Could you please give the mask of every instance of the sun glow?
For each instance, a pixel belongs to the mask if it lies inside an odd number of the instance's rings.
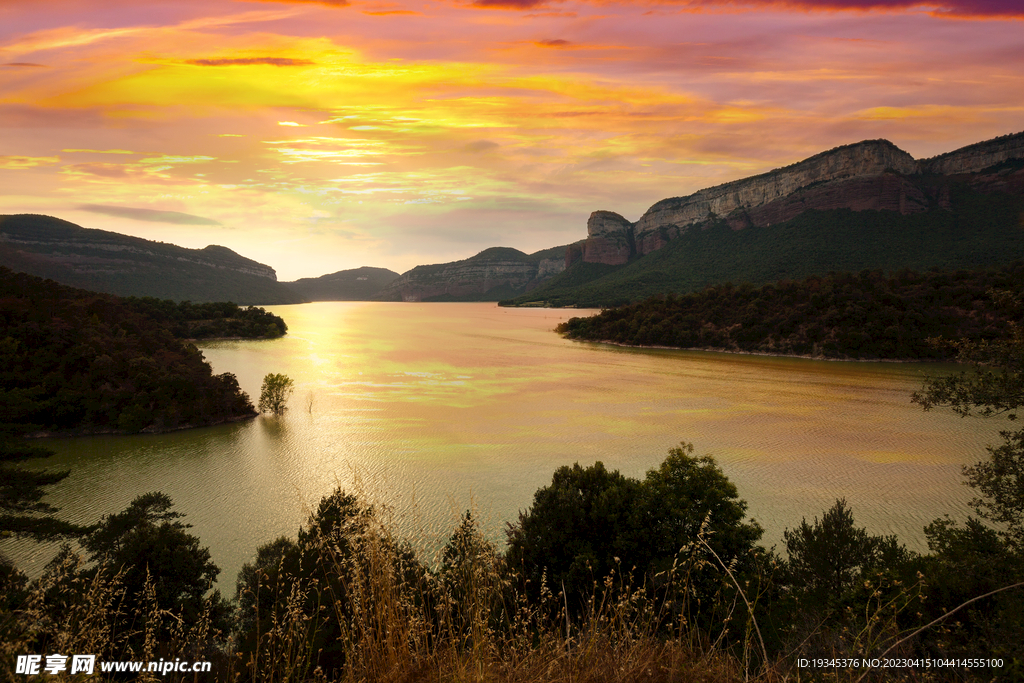
[[[49,213],[97,227],[155,236],[156,224],[68,209],[85,204],[133,206],[200,216],[214,223],[201,237],[276,266],[285,279],[373,263],[401,270],[502,243],[531,251],[581,239],[589,212],[608,208],[634,219],[655,201],[783,165],[839,144],[884,136],[919,157],[1018,129],[1024,102],[1024,61],[1018,21],[955,22],[916,11],[816,13],[794,3],[734,8],[711,3],[700,13],[568,0],[553,10],[484,9],[460,4],[287,3],[246,10],[227,0],[126,13],[87,3],[53,13],[40,7],[11,6],[12,19],[0,32],[0,123],[19,132],[6,139],[0,157],[7,192],[0,200],[0,211]],[[327,250],[319,239],[356,234],[376,251]],[[286,251],[243,236],[237,225],[256,235],[291,235]],[[158,234],[168,241],[188,242],[191,228],[176,226]]]

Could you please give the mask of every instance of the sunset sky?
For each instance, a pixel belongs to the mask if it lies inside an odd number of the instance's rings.
[[[0,213],[44,213],[84,225],[192,247],[220,244],[276,268],[282,281],[366,265],[396,269],[465,258],[488,246],[510,246],[529,252],[583,239],[590,211],[613,210],[634,221],[655,201],[786,165],[833,146],[884,137],[920,159],[1024,128],[1024,1],[1020,0],[620,0],[374,0],[274,1],[0,0]]]

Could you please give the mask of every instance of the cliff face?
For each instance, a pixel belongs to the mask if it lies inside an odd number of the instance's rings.
[[[562,255],[567,249],[563,246],[529,255],[511,248],[492,248],[465,260],[442,264],[419,266],[407,272],[389,284],[374,298],[387,301],[467,300],[472,301],[494,301],[527,292],[547,281],[565,269],[565,261]]]
[[[925,181],[925,175],[976,174],[997,164],[1024,157],[1024,132],[980,143],[921,162],[886,140],[872,140],[836,148],[792,165],[760,175],[705,189],[688,196],[666,199],[655,204],[634,224],[608,210],[593,213],[588,222],[588,237],[583,248],[583,261],[616,265],[626,263],[630,257],[651,253],[691,229],[722,218],[734,229],[765,226],[793,218],[810,209],[839,209],[893,211],[906,215],[948,205],[949,185]],[[990,190],[1014,191],[1024,180],[1019,173],[1004,170],[999,176],[970,178],[973,185]]]
[[[954,174],[977,173],[1008,160],[1024,158],[1024,132],[1016,133],[973,144],[955,151],[921,161],[921,170],[926,173],[950,175]]]
[[[583,247],[583,259],[588,262],[596,262],[617,265],[626,263],[635,252],[635,246],[633,226],[628,220],[616,213],[608,211],[594,211],[588,221],[588,238]]]

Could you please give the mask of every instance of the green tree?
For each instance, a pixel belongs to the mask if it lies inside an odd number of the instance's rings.
[[[148,582],[152,585],[158,606],[172,613],[187,626],[196,625],[207,611],[215,627],[223,631],[227,628],[228,606],[217,591],[207,597],[220,570],[212,561],[209,549],[201,547],[199,539],[186,531],[192,526],[179,521],[183,514],[172,510],[173,502],[166,494],[155,492],[137,496],[123,512],[105,516],[82,544],[90,554],[90,559],[114,572],[122,571],[121,581],[125,591],[125,604],[143,606]],[[137,615],[127,615],[127,619],[135,619]]]
[[[537,594],[544,579],[555,593],[564,588],[575,609],[584,603],[595,580],[603,579],[617,564],[615,559],[645,568],[647,561],[647,551],[637,534],[636,518],[640,508],[640,483],[615,471],[608,471],[601,461],[585,468],[578,464],[557,468],[550,485],[535,492],[533,505],[507,531],[509,543],[508,560],[530,587],[532,593]]]
[[[286,410],[287,401],[294,388],[294,382],[284,374],[270,373],[264,377],[258,407],[261,412],[269,412],[279,416]]]
[[[600,581],[614,569],[620,573],[636,571],[635,581],[663,582],[658,575],[668,569],[685,553],[685,558],[705,557],[705,546],[697,540],[701,537],[726,565],[746,567],[753,558],[754,544],[762,533],[757,523],[744,521],[746,504],[738,498],[736,489],[710,456],[695,457],[690,443],[671,449],[667,459],[641,482],[605,468],[600,462],[590,467],[562,467],[555,471],[551,485],[536,491],[533,504],[508,530],[510,563],[537,589],[543,575],[556,594],[564,585],[568,598],[580,604],[592,593],[594,581]],[[700,599],[708,598],[721,587],[721,570],[713,559],[706,577],[694,577],[690,588],[700,593]]]
[[[839,499],[819,520],[816,516],[812,525],[804,519],[796,529],[783,531],[789,560],[786,565],[789,585],[814,608],[826,608],[840,604],[858,586],[865,575],[872,572],[887,572],[891,575],[900,575],[913,557],[894,537],[871,536],[865,528],[856,527],[852,512],[847,506],[845,499]]]
[[[1019,410],[1024,404],[1024,327],[1014,322],[1010,337],[997,340],[976,342],[962,341],[954,343],[958,350],[958,361],[972,365],[971,369],[946,377],[929,379],[922,390],[913,394],[912,399],[926,410],[936,407],[949,407],[962,416],[979,415],[984,417],[1005,414],[1010,421],[1015,421]],[[987,447],[991,458],[963,468],[967,483],[981,494],[970,503],[980,516],[1001,525],[1001,536],[1019,553],[1024,552],[1024,429],[1001,431],[1002,445]],[[1022,307],[1016,295],[1005,292],[991,292],[996,299],[1012,301],[1020,314]]]
[[[963,469],[967,482],[979,495],[970,504],[981,517],[997,524],[990,529],[971,517],[962,527],[947,519],[935,521],[925,529],[932,555],[927,558],[927,572],[938,588],[936,599],[929,602],[933,617],[972,600],[970,607],[960,614],[958,620],[942,627],[953,632],[947,643],[955,643],[951,655],[980,651],[1007,658],[1007,678],[1024,676],[1024,659],[1019,652],[1024,633],[1024,536],[1024,429],[1001,431],[1002,445],[988,447],[989,458]],[[1014,422],[1024,402],[1024,326],[1020,323],[1024,310],[1018,293],[990,290],[989,295],[1013,314],[1009,335],[992,340],[952,342],[962,363],[970,364],[972,368],[946,377],[928,379],[921,391],[913,393],[912,400],[928,410],[934,407],[949,407],[963,417],[1003,415]]]
[[[54,518],[57,508],[42,501],[46,488],[63,480],[70,475],[69,471],[47,471],[26,469],[12,463],[33,458],[43,458],[52,455],[52,451],[17,439],[9,435],[0,435],[0,535],[18,535],[40,540],[48,540],[80,536],[89,532],[91,528],[73,524]]]

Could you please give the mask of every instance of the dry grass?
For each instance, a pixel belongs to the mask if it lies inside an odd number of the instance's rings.
[[[254,615],[236,614],[236,623],[256,629],[253,648],[240,655],[240,636],[225,642],[212,629],[208,613],[192,624],[183,623],[171,606],[156,605],[151,585],[145,605],[126,605],[119,574],[103,566],[86,573],[79,558],[67,550],[32,587],[21,609],[5,615],[0,639],[0,680],[31,680],[12,673],[16,654],[95,653],[103,660],[214,659],[214,673],[198,677],[142,675],[138,680],[297,683],[307,681],[348,683],[639,683],[827,680],[852,683],[864,671],[839,671],[812,676],[793,667],[795,651],[768,663],[753,614],[757,595],[746,595],[726,564],[696,552],[660,577],[661,586],[675,585],[671,600],[652,598],[645,586],[631,584],[624,573],[614,573],[596,584],[583,611],[570,611],[564,592],[545,585],[531,599],[491,544],[464,518],[426,569],[401,540],[394,537],[379,508],[366,506],[349,522],[306,540],[318,572],[298,572],[266,584],[253,594],[272,605],[256,603]],[[856,628],[832,640],[822,628],[811,629],[807,640],[840,656],[882,649],[904,635],[895,622],[911,601],[885,599],[877,591]],[[723,586],[735,586],[711,604],[696,605],[686,600],[691,576],[710,567],[722,572]],[[341,651],[340,666],[327,672],[318,666],[322,653],[312,644],[324,633],[336,634],[330,644]],[[45,674],[37,680],[62,680]]]

